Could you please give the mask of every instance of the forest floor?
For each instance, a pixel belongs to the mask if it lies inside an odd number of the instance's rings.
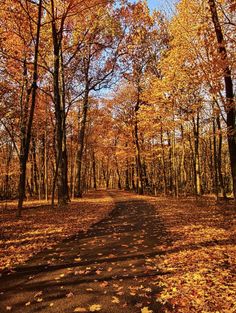
[[[115,191],[101,192],[90,193],[82,200],[70,204],[68,208],[51,210],[47,205],[37,207],[32,204],[23,211],[23,217],[20,221],[14,218],[14,206],[9,205],[0,212],[1,219],[0,246],[1,252],[0,256],[2,272],[0,279],[0,312],[18,312],[22,313],[43,312],[67,313],[74,312],[133,313],[170,312],[232,313],[236,311],[235,274],[236,255],[235,240],[235,206],[228,204],[215,205],[215,201],[208,199],[199,200],[189,199],[156,198]]]

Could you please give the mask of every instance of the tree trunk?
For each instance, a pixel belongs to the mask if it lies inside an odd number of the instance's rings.
[[[125,190],[128,190],[126,191],[130,190],[129,177],[129,166],[128,157],[126,160],[125,178]]]
[[[216,5],[215,0],[210,0],[208,1],[211,13],[212,21],[213,22],[216,36],[218,45],[218,50],[220,54],[222,62],[224,71],[225,95],[226,93],[225,109],[227,116],[227,134],[229,153],[230,156],[231,172],[233,183],[233,191],[235,201],[236,199],[236,127],[235,123],[236,119],[236,111],[234,98],[233,83],[232,77],[231,70],[228,63],[228,57],[222,30],[219,20]]]
[[[97,187],[97,183],[96,172],[96,163],[95,152],[93,151],[92,167],[93,169],[93,187],[96,191]]]
[[[218,187],[218,161],[217,148],[216,131],[215,118],[213,115],[213,122],[212,120],[213,128],[213,147],[214,165],[214,171],[213,171],[213,167],[210,169],[212,170],[214,174],[214,191],[216,195],[218,201],[219,192]]]
[[[169,131],[167,131],[168,139],[168,147],[169,153],[168,157],[169,161],[169,188],[172,195],[173,192],[173,169],[172,150],[171,137]]]
[[[218,165],[217,163],[218,168],[219,182],[220,188],[220,192],[223,196],[225,200],[227,197],[224,183],[222,171],[222,141],[223,141],[221,128],[221,124],[219,114],[218,114],[216,118],[217,127],[219,135],[218,151],[218,158],[217,156]]]
[[[199,113],[198,111],[197,114],[196,121],[194,117],[193,120],[193,124],[194,142],[194,160],[195,184],[195,190],[196,196],[199,196],[201,193],[201,181],[200,170],[199,151],[199,124],[200,120]]]
[[[38,194],[39,190],[38,179],[38,175],[39,175],[37,166],[36,155],[36,144],[34,136],[32,138],[32,149],[33,165],[33,183],[34,181],[33,186],[34,186],[33,191],[34,194]]]
[[[82,165],[84,149],[85,135],[86,126],[88,109],[89,99],[89,89],[87,83],[84,97],[83,101],[82,118],[78,139],[79,145],[77,160],[77,164],[78,170],[77,168],[78,182],[78,188],[77,193],[78,197],[82,197],[83,192],[82,183]]]
[[[138,121],[138,113],[140,106],[140,92],[138,89],[138,98],[135,107],[135,118],[134,131],[134,135],[136,151],[136,161],[137,179],[137,190],[138,194],[142,195],[144,193],[143,178],[142,166],[141,157],[141,152],[139,140]]]
[[[27,101],[26,105],[28,106],[28,100],[31,92],[32,93],[31,98],[31,105],[28,118],[27,126],[25,125],[21,127],[21,138],[20,167],[19,190],[19,197],[18,204],[17,217],[21,217],[21,213],[24,199],[25,195],[26,177],[26,167],[29,153],[31,136],[32,127],[35,107],[36,101],[37,88],[38,72],[38,57],[39,51],[40,31],[41,27],[42,5],[42,0],[39,0],[38,7],[38,12],[37,29],[35,45],[34,59],[33,72],[33,81],[30,90],[28,90]],[[27,122],[24,118],[23,123]]]
[[[57,167],[55,180],[57,178],[58,203],[58,207],[67,204],[69,196],[68,193],[67,168],[66,136],[66,127],[65,123],[66,119],[65,112],[64,85],[63,87],[63,70],[61,45],[62,37],[62,33],[63,29],[57,32],[56,19],[54,9],[54,2],[55,1],[51,0],[52,14],[52,30],[54,57],[53,87],[54,91],[55,118],[56,120],[56,145]]]
[[[167,193],[167,178],[166,174],[165,159],[165,152],[163,138],[163,130],[161,127],[161,139],[162,155],[162,162],[163,176],[163,180],[164,194],[166,197]]]

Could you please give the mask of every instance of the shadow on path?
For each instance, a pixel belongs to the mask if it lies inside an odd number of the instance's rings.
[[[114,209],[108,217],[94,226],[86,233],[81,233],[68,239],[51,249],[38,254],[25,264],[17,268],[14,273],[4,274],[0,281],[0,313],[9,311],[16,312],[67,312],[74,312],[76,308],[85,308],[88,313],[90,306],[96,304],[101,306],[100,312],[111,313],[125,312],[130,313],[141,312],[141,308],[147,306],[154,312],[162,312],[162,307],[156,302],[156,294],[161,290],[157,283],[159,275],[165,275],[169,273],[160,271],[150,258],[160,254],[160,246],[171,246],[171,240],[159,215],[151,204],[136,197],[131,198],[130,194],[118,192],[109,192],[115,201]],[[153,277],[157,278],[152,282]]]

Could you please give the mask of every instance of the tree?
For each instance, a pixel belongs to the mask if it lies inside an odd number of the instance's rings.
[[[15,23],[17,27],[17,31],[13,35],[18,42],[19,51],[14,49],[17,47],[7,46],[7,44],[12,45],[11,39],[10,37],[10,42],[6,42],[5,49],[2,50],[5,56],[16,62],[21,64],[22,72],[22,78],[20,96],[20,149],[19,156],[20,166],[19,189],[18,187],[19,196],[17,216],[20,217],[25,194],[26,176],[26,166],[29,153],[33,121],[36,102],[38,75],[38,65],[39,49],[41,25],[42,13],[42,0],[41,0],[36,4],[25,4],[20,1],[15,3],[14,1],[4,5],[3,10],[9,13],[9,19],[7,21],[10,28],[6,30],[9,36],[13,29]],[[22,31],[19,23],[23,23],[30,31],[22,36]],[[29,65],[33,57],[32,67],[29,71]],[[15,21],[19,17],[21,18]]]
[[[233,82],[231,70],[229,64],[227,51],[224,37],[221,25],[219,19],[216,4],[214,0],[210,0],[208,1],[210,9],[212,21],[213,22],[218,45],[218,49],[220,57],[225,87],[225,94],[226,98],[224,102],[224,106],[227,117],[227,135],[229,151],[230,156],[231,170],[233,182],[233,191],[235,201],[236,199],[236,152],[235,154],[236,148],[236,110],[234,93],[233,86]]]

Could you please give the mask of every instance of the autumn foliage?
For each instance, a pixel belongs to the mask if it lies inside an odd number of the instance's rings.
[[[161,280],[163,289],[157,302],[168,311],[170,306],[178,312],[232,312],[232,290],[213,303],[203,305],[203,293],[210,298],[217,298],[212,289],[219,295],[222,283],[229,273],[228,267],[233,253],[230,246],[227,266],[217,272],[215,280],[211,275],[214,269],[213,263],[224,259],[226,242],[232,234],[227,233],[225,223],[221,228],[217,205],[224,205],[222,219],[235,204],[236,194],[236,108],[235,104],[236,46],[235,34],[236,22],[236,6],[234,0],[179,0],[169,14],[156,10],[150,10],[147,1],[67,0],[2,0],[0,8],[0,190],[2,226],[4,230],[4,255],[1,267],[10,267],[28,259],[32,255],[23,255],[29,246],[36,253],[52,243],[61,241],[65,237],[76,233],[77,213],[86,225],[86,230],[93,224],[89,218],[98,221],[109,213],[114,200],[109,200],[103,208],[98,205],[98,212],[89,209],[81,199],[90,191],[117,189],[138,194],[145,197],[152,196],[170,200],[171,206],[167,208],[161,200],[160,215],[166,224],[170,223],[170,236],[181,233],[182,246],[197,245],[202,236],[211,241],[224,242],[224,248],[198,247],[202,257],[202,266],[197,266],[197,256],[190,251],[174,252],[150,261],[150,268],[156,261],[162,271],[175,268],[175,272]],[[209,199],[210,203],[205,203],[212,224],[216,213],[217,227],[210,225],[198,227],[198,203]],[[44,245],[33,234],[32,245],[26,241],[22,251],[18,244],[26,234],[30,233],[34,232],[47,239]],[[178,222],[172,224],[173,213],[188,220],[188,224],[178,226]],[[208,267],[203,267],[212,248],[212,262]],[[61,228],[53,223],[54,215],[65,224]],[[147,303],[139,308],[143,313],[152,311]],[[228,299],[229,305],[220,308],[222,297]],[[181,277],[178,273],[182,265],[186,268],[186,275]],[[44,205],[36,212],[24,208]],[[43,236],[44,216],[49,223]],[[93,303],[92,311],[100,310],[99,304]],[[15,227],[17,231],[9,238]],[[13,213],[17,216],[12,223]]]
[[[43,199],[58,196],[59,206],[75,196],[81,196],[88,188],[107,187],[116,187],[136,190],[140,193],[183,195],[190,194],[213,194],[226,198],[234,193],[235,179],[235,108],[234,95],[230,93],[235,73],[234,4],[225,0],[218,4],[213,1],[180,1],[174,16],[169,20],[159,11],[150,12],[146,4],[139,2],[134,4],[99,1],[51,1],[44,3],[7,0],[1,7],[1,129],[2,135],[1,158],[1,196],[6,199],[18,197],[20,191],[22,202],[25,196]],[[223,37],[224,47],[220,42]]]

